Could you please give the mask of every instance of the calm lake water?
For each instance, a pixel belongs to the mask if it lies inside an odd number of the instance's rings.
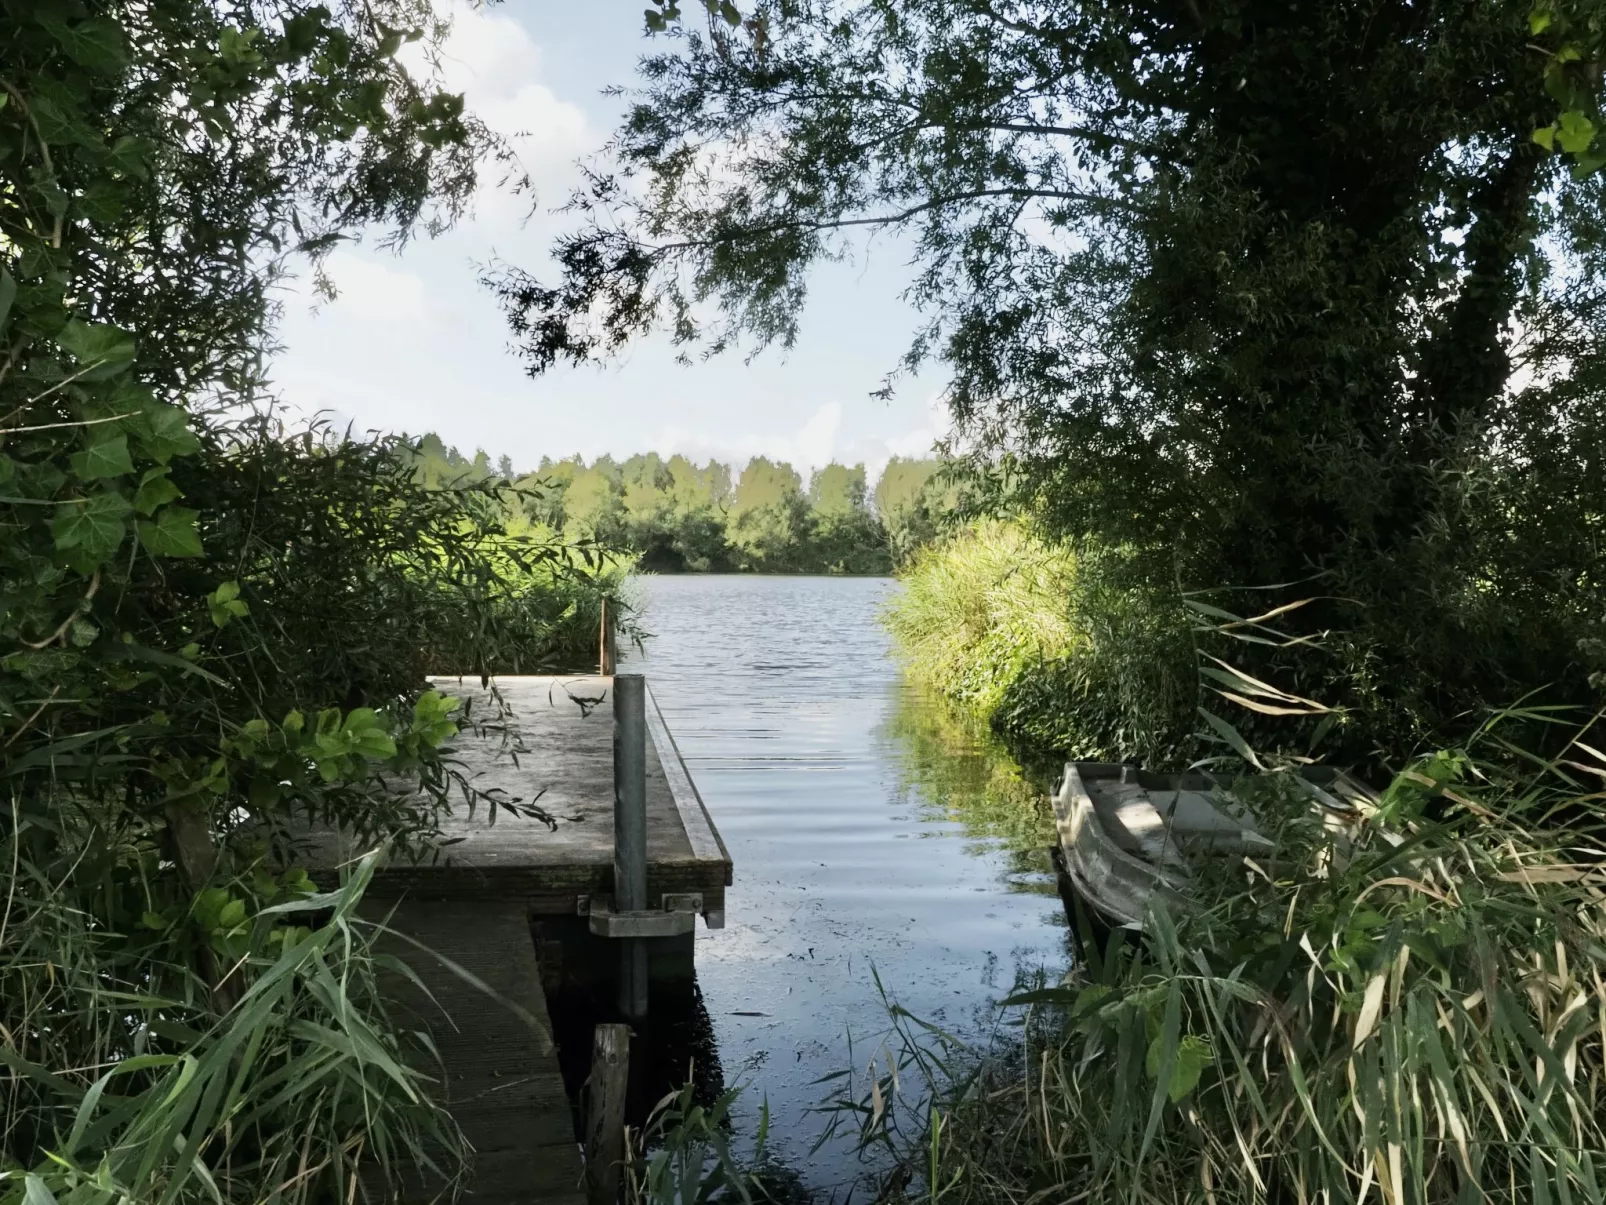
[[[650,639],[628,668],[645,673],[735,863],[725,930],[697,934],[697,974],[726,1081],[746,1083],[737,1124],[750,1136],[763,1100],[771,1111],[771,1151],[816,1197],[838,1196],[862,1169],[844,1141],[810,1153],[827,1120],[816,1108],[829,1093],[821,1077],[852,1069],[860,1080],[888,1031],[888,1013],[877,986],[917,1016],[955,1032],[978,1037],[996,1026],[989,1004],[1009,991],[1020,969],[1062,971],[1067,963],[1066,924],[1046,846],[1051,838],[1042,805],[1008,758],[967,733],[904,681],[877,615],[899,586],[889,579],[734,576],[643,577],[636,585]]]

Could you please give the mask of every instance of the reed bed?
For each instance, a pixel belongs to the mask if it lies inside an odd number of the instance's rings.
[[[183,918],[149,913],[133,935],[106,932],[48,870],[19,856],[21,831],[1,846],[13,871],[0,911],[0,987],[4,1004],[0,1051],[0,1201],[10,1205],[155,1205],[341,1202],[389,1198],[403,1181],[446,1188],[457,1180],[466,1154],[455,1122],[432,1098],[434,1060],[426,1039],[393,1022],[383,1007],[380,976],[410,972],[374,947],[382,927],[356,915],[380,852],[364,857],[338,891],[318,895],[302,876],[239,882],[202,894]],[[27,1165],[16,1160],[37,1150],[44,1157]],[[199,964],[218,974],[217,982],[195,972]]]
[[[897,1169],[881,1191],[886,1199],[968,1202],[1323,1203],[1375,1201],[1396,1205],[1478,1202],[1599,1203],[1606,1199],[1606,859],[1599,833],[1606,757],[1580,738],[1555,762],[1525,760],[1490,724],[1472,745],[1418,761],[1395,778],[1377,811],[1335,840],[1284,771],[1265,772],[1236,787],[1280,842],[1276,866],[1246,859],[1221,877],[1186,917],[1154,912],[1144,932],[1100,933],[1083,917],[1080,965],[1062,983],[1016,992],[1009,1041],[978,1051],[894,1008],[900,1038],[867,1068],[861,1090],[836,1106],[860,1125],[862,1140],[893,1152]]]

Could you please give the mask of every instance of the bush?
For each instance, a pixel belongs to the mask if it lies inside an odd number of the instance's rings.
[[[422,485],[398,439],[334,439],[321,429],[287,433],[267,415],[169,425],[167,461],[144,475],[189,502],[183,543],[143,537],[131,552],[101,545],[62,604],[60,525],[36,522],[37,508],[7,498],[5,657],[0,660],[0,990],[0,1028],[6,1035],[0,1200],[101,1200],[102,1187],[136,1200],[210,1200],[214,1182],[232,1199],[255,1199],[277,1184],[286,1202],[348,1195],[359,1177],[399,1174],[423,1137],[449,1180],[462,1153],[451,1123],[429,1097],[426,1049],[390,1026],[373,984],[381,964],[351,917],[362,876],[337,897],[313,897],[304,873],[267,873],[292,855],[272,844],[291,820],[339,823],[373,844],[408,843],[433,832],[458,778],[449,756],[456,704],[426,686],[430,668],[477,672],[543,668],[595,649],[597,601],[608,588],[591,553],[507,530],[494,489]],[[7,444],[12,471],[30,483],[64,482],[79,454],[46,431]]]
[[[988,724],[1022,755],[1067,755],[1082,759],[1139,760],[1154,766],[1176,761],[1189,750],[1198,685],[1188,619],[1179,599],[1158,597],[1140,585],[1124,582],[1121,554],[1087,546],[1079,552],[1043,540],[1023,521],[982,520],[918,555],[904,575],[904,589],[887,611],[887,622],[910,670],[917,679]]]

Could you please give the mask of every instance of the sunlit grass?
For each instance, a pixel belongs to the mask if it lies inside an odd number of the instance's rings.
[[[1279,840],[1279,866],[1237,863],[1201,887],[1200,909],[1186,917],[1152,914],[1146,933],[1085,940],[1083,962],[1062,984],[1015,997],[1016,1039],[1001,1049],[974,1051],[903,1016],[904,1048],[893,1064],[878,1063],[857,1106],[866,1140],[891,1146],[903,1171],[898,1196],[952,1202],[1125,1201],[1224,1205],[1241,1202],[1601,1202],[1606,1196],[1606,851],[1599,840],[1600,798],[1559,763],[1526,768],[1450,750],[1403,773],[1344,847],[1334,842],[1286,773],[1258,775],[1242,788]],[[1581,765],[1601,760],[1575,747]]]

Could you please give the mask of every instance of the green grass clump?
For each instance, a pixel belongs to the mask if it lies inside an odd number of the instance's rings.
[[[917,555],[904,577],[904,589],[887,612],[887,622],[914,675],[950,699],[987,718],[1002,703],[1012,683],[1030,667],[1065,657],[1085,638],[1073,623],[1069,605],[1069,585],[1077,571],[1074,553],[1042,542],[1020,523],[984,520],[959,531],[939,545]]]
[[[458,1176],[467,1153],[454,1119],[431,1097],[439,1070],[427,1038],[393,1022],[385,1009],[381,973],[403,969],[373,947],[380,928],[356,912],[380,854],[377,850],[361,860],[338,891],[317,895],[304,875],[252,875],[212,887],[189,910],[147,914],[128,934],[108,933],[79,905],[79,867],[32,860],[20,848],[30,837],[25,820],[0,843],[12,873],[0,912],[0,994],[5,1000],[4,1044],[0,1048],[0,1201],[8,1205],[138,1205],[271,1201],[290,1204],[374,1199],[407,1181],[446,1184]],[[135,840],[111,841],[104,853],[77,850],[79,866],[116,858],[156,863]],[[218,983],[206,983],[197,966],[226,974]]]
[[[1189,623],[1178,598],[1163,598],[1127,581],[1121,553],[1089,547],[1078,550],[1043,539],[1024,521],[981,520],[918,555],[903,575],[904,589],[887,610],[886,621],[911,676],[998,733],[1016,751],[1029,757],[1053,753],[1084,759],[1137,759],[1156,766],[1179,760],[1190,745],[1198,690]]]
[[[866,1139],[890,1147],[899,1165],[891,1197],[978,1203],[1073,1201],[1221,1205],[1377,1200],[1392,1205],[1606,1201],[1606,868],[1599,794],[1557,763],[1514,774],[1453,749],[1412,764],[1343,840],[1326,831],[1289,773],[1264,773],[1237,788],[1279,840],[1278,861],[1225,867],[1189,916],[1152,914],[1145,932],[1083,942],[1084,960],[1062,983],[1015,995],[1015,1038],[981,1054],[900,1016],[907,1040],[901,1059],[876,1067],[857,1108]],[[1570,759],[1606,775],[1606,758],[1575,744]]]

